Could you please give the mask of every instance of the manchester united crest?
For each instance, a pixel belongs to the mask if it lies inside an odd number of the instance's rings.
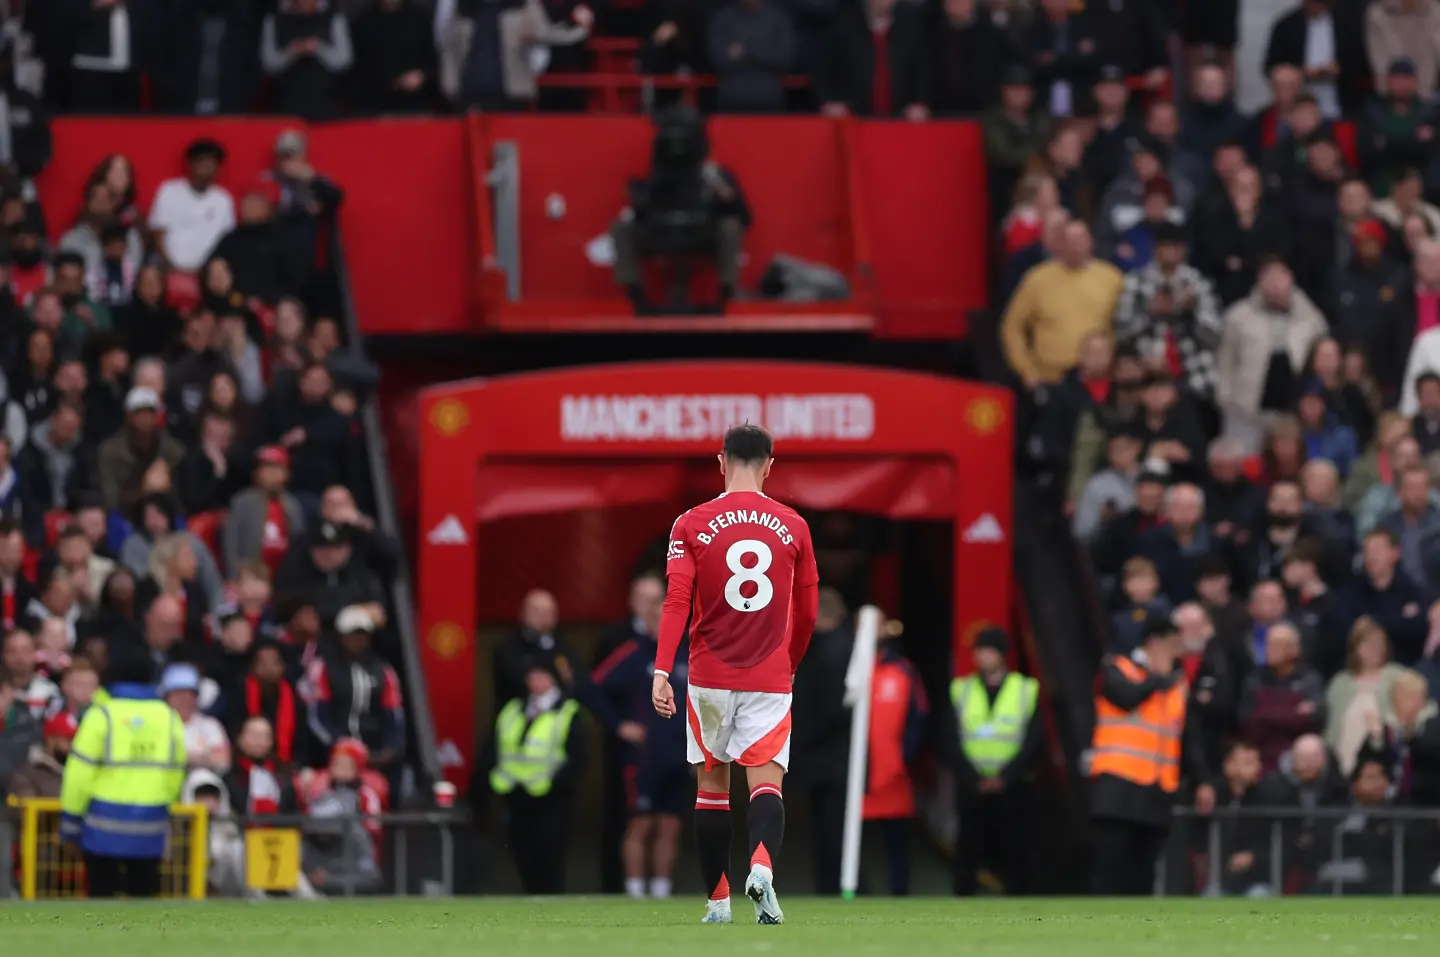
[[[430,422],[441,434],[448,438],[456,436],[464,430],[469,424],[469,416],[468,409],[461,401],[454,399],[443,399],[432,408],[430,415]]]
[[[1002,426],[1005,420],[1005,410],[1000,401],[993,398],[986,397],[973,400],[965,410],[965,421],[979,435],[990,435]]]
[[[436,625],[430,630],[427,641],[430,647],[437,655],[446,660],[453,659],[465,649],[468,640],[465,631],[459,626],[451,622],[443,622]]]

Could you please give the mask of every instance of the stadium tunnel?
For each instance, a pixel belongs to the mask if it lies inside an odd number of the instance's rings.
[[[718,493],[720,481],[714,457],[726,424],[758,420],[777,436],[777,464],[766,491],[811,515],[818,549],[833,516],[883,535],[887,559],[869,567],[864,596],[907,621],[905,651],[919,666],[933,700],[943,701],[951,674],[969,669],[969,640],[988,623],[1018,624],[1013,568],[1012,397],[1002,388],[924,374],[841,365],[759,361],[678,361],[595,366],[449,383],[426,388],[420,398],[418,596],[420,650],[445,774],[464,789],[479,742],[494,713],[490,648],[511,629],[524,591],[543,586],[559,598],[563,635],[583,661],[603,626],[626,616],[625,597],[632,574],[661,566],[669,526],[681,511]],[[1038,675],[1035,643],[1021,638],[1017,652]],[[594,808],[580,807],[576,834],[587,834]],[[588,874],[575,874],[577,887],[588,884]]]

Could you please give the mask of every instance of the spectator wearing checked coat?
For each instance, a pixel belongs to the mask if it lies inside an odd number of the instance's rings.
[[[1183,228],[1166,222],[1157,229],[1157,246],[1154,261],[1126,277],[1115,318],[1116,337],[1121,345],[1131,345],[1149,366],[1165,370],[1192,395],[1209,402],[1214,396],[1217,375],[1216,354],[1224,326],[1219,300],[1210,281],[1186,262],[1187,248]]]

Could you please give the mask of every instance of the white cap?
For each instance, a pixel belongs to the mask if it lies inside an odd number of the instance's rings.
[[[161,400],[154,389],[143,386],[138,386],[131,389],[126,396],[124,407],[127,413],[146,409],[158,411],[161,407]]]
[[[336,631],[341,634],[360,632],[373,633],[376,629],[376,623],[368,610],[358,605],[346,606],[336,617]]]

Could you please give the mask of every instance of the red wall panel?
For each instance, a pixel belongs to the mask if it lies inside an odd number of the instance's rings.
[[[863,213],[880,301],[878,335],[945,337],[962,334],[964,310],[985,305],[986,245],[985,183],[978,127],[967,123],[859,122],[851,153],[841,146],[845,124],[818,118],[729,118],[712,121],[714,156],[737,172],[756,214],[745,278],[752,282],[774,254],[781,251],[848,270],[855,264],[846,162],[859,165]],[[480,330],[476,296],[477,255],[474,186],[483,171],[469,157],[462,121],[444,118],[336,124],[309,129],[314,164],[348,191],[342,223],[362,329],[368,333],[472,333]],[[647,168],[650,125],[640,117],[489,116],[491,140],[514,139],[521,148],[522,266],[526,297],[543,302],[615,296],[610,273],[585,261],[584,244],[604,231],[625,201],[625,181]],[[258,119],[62,119],[55,122],[56,159],[38,182],[55,236],[70,226],[79,208],[83,182],[100,159],[112,152],[126,153],[136,165],[140,204],[147,210],[158,182],[182,172],[184,146],[200,135],[221,140],[230,153],[220,181],[238,194],[269,164],[276,135],[300,124],[283,117]],[[565,214],[552,220],[546,203],[553,194],[564,198]]]

